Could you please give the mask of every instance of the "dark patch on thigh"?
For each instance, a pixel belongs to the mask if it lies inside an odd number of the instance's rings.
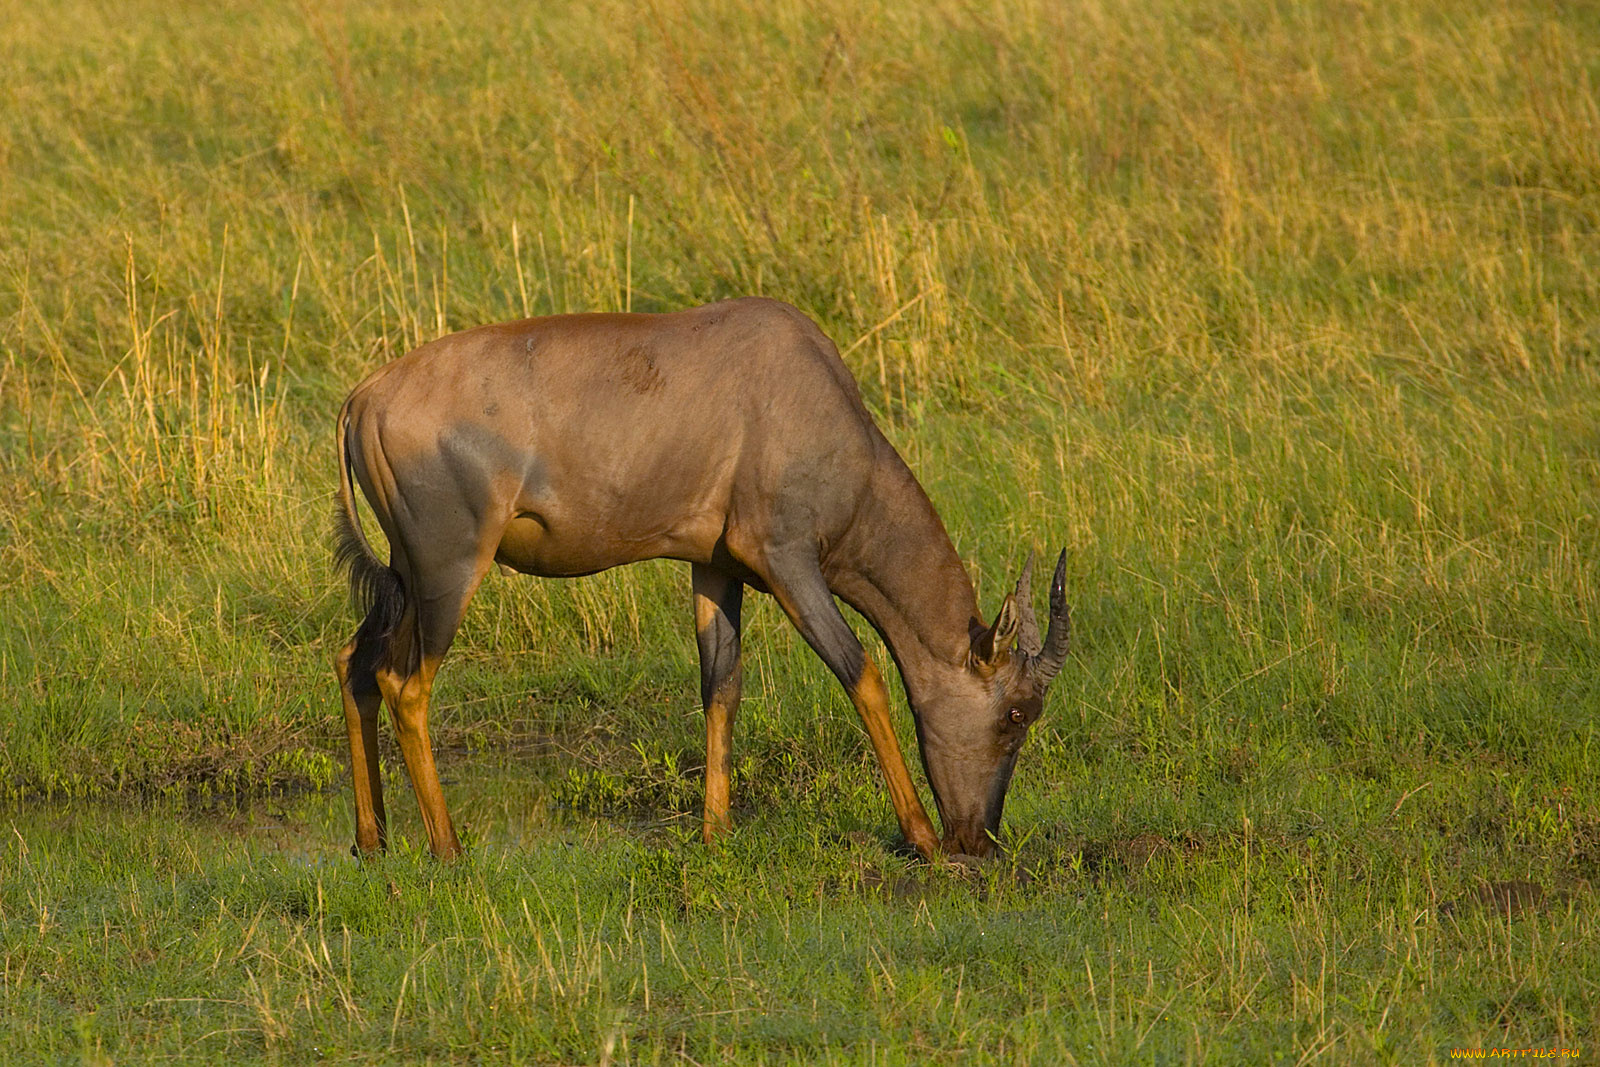
[[[478,422],[462,420],[445,427],[437,439],[440,466],[459,488],[499,486],[502,493],[509,488],[508,478],[514,478],[525,493],[540,494],[547,486],[547,470],[541,459],[528,448],[508,440],[497,430]]]

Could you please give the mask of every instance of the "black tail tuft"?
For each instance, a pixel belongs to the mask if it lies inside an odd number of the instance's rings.
[[[335,510],[333,534],[335,567],[348,569],[352,598],[366,616],[363,628],[372,627],[373,637],[386,638],[395,632],[399,625],[405,609],[405,592],[399,574],[376,557],[355,524],[350,510],[341,503]]]

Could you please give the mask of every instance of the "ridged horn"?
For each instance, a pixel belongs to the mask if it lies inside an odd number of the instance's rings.
[[[1019,623],[1018,634],[1018,649],[1030,659],[1038,656],[1041,649],[1041,642],[1038,628],[1031,601],[1031,576],[1034,554],[1031,549],[1019,577],[1014,594]]]
[[[1052,580],[1049,601],[1049,619],[1048,628],[1039,652],[1030,659],[1035,686],[1042,691],[1051,683],[1065,661],[1071,630],[1071,613],[1065,595],[1065,572],[1066,552],[1064,548],[1059,556]],[[1030,610],[1025,617],[1025,626],[1031,628],[1037,641],[1037,629]]]

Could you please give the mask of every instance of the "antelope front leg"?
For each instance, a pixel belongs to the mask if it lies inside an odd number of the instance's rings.
[[[935,862],[939,855],[939,841],[909,774],[890,717],[887,690],[880,675],[840,613],[814,559],[799,555],[784,560],[781,556],[770,568],[768,583],[775,597],[807,642],[843,684],[866,729],[884,778],[902,833],[924,858]]]
[[[703,812],[703,839],[708,845],[730,828],[729,812],[731,761],[731,736],[741,692],[740,623],[743,583],[710,568],[695,564],[692,569],[697,643],[701,668],[701,695],[706,718],[705,802]]]
[[[939,854],[939,841],[910,776],[890,718],[887,688],[875,666],[863,653],[861,674],[855,684],[849,687],[850,695],[871,741],[899,823],[905,837],[927,861],[936,861]]]

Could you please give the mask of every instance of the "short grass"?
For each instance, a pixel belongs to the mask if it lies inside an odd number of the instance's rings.
[[[1600,1030],[1597,572],[1600,549],[1600,20],[1591,6],[1518,2],[886,3],[105,5],[0,3],[0,742],[0,1021],[6,1061],[505,1060],[531,1062],[1429,1061],[1468,1047],[1584,1048]],[[415,809],[391,752],[391,806],[410,845],[370,869],[353,865],[330,655],[356,623],[325,545],[334,474],[331,417],[349,384],[419,341],[479,322],[565,310],[663,310],[747,292],[793,301],[837,339],[879,420],[922,478],[992,609],[1023,553],[1067,545],[1076,643],[1012,788],[1009,862],[973,880],[906,862],[860,731],[835,685],[769,604],[752,605],[734,787],[739,833],[716,852],[693,841],[700,735],[685,567],[664,562],[562,584],[491,578],[475,603],[437,691],[436,735],[474,855],[449,869],[415,855]]]

